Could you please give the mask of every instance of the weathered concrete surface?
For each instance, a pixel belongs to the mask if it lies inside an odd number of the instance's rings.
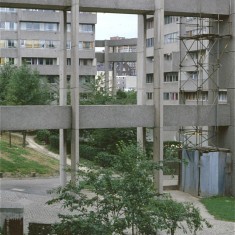
[[[120,105],[110,106],[80,106],[80,129],[95,128],[116,128],[141,127],[139,126],[148,127],[153,127],[154,123],[154,111],[153,106],[142,106],[134,105],[118,106]]]
[[[40,105],[36,106],[0,106],[0,130],[24,130],[45,129],[67,129],[71,127],[71,107],[67,106],[43,106]]]
[[[230,124],[230,106],[231,105],[227,104],[219,105],[170,105],[164,106],[164,126],[229,126]]]
[[[84,106],[79,107],[79,129],[104,128],[117,128],[140,127],[154,127],[154,106],[148,105],[127,105],[123,106],[117,105],[112,105],[102,106],[98,105],[92,106]],[[22,130],[45,129],[71,129],[71,106],[0,106],[0,130]],[[205,106],[187,105],[166,105],[164,108],[163,121],[164,119],[164,126],[192,126],[196,125],[201,126],[230,126],[230,105],[218,105],[217,114],[217,120],[215,116],[216,106],[210,105]]]
[[[229,15],[229,6],[230,0],[176,0],[164,0],[165,15],[169,15],[190,16],[194,15],[207,16],[207,17],[212,16],[216,17],[218,14],[223,15]],[[124,0],[101,0],[97,1],[91,0],[80,0],[80,10],[90,12],[102,12],[117,13],[140,14],[153,14],[154,8],[154,0],[132,0],[128,1]],[[71,0],[43,0],[39,1],[37,0],[0,0],[0,7],[25,8],[48,9],[63,10],[71,8]]]

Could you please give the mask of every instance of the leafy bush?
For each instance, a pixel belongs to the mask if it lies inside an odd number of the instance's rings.
[[[178,227],[184,231],[188,230],[196,235],[196,231],[201,229],[204,224],[209,225],[200,215],[198,210],[192,204],[184,204],[175,202],[167,197],[162,196],[158,197],[155,190],[151,176],[153,170],[158,170],[162,169],[161,165],[149,160],[145,153],[139,148],[132,144],[127,146],[122,143],[118,148],[119,152],[115,159],[113,168],[117,170],[118,174],[114,174],[109,168],[104,168],[96,170],[90,169],[86,171],[82,169],[77,172],[83,178],[83,184],[75,184],[71,182],[64,187],[60,187],[51,191],[54,197],[48,204],[58,203],[73,213],[59,214],[60,222],[54,225],[55,232],[59,232],[64,235],[66,231],[74,235],[88,235],[92,234],[99,235],[125,234],[128,229],[132,235],[140,234],[145,235],[155,235],[158,230],[165,230],[173,235]],[[87,194],[86,186],[91,186],[90,189],[93,193]]]
[[[95,162],[99,165],[103,167],[109,167],[113,166],[113,164],[115,160],[116,155],[110,154],[106,152],[99,152],[95,158]]]
[[[80,144],[79,149],[80,153],[80,157],[88,160],[94,161],[95,157],[97,153],[97,148],[94,147],[89,145],[84,144]]]
[[[50,147],[53,149],[59,149],[59,136],[57,135],[52,135],[49,137]]]
[[[49,130],[39,130],[38,132],[37,130],[36,136],[37,140],[39,140],[41,142],[45,142],[45,144],[49,144],[49,140],[50,132]]]

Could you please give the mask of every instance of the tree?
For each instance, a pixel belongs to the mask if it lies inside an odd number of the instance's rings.
[[[0,105],[39,105],[48,104],[50,100],[50,92],[49,87],[45,80],[39,76],[39,73],[35,70],[33,70],[25,64],[19,67],[10,64],[6,64],[0,68]],[[25,146],[26,140],[26,130],[23,133],[23,146]]]
[[[13,75],[13,71],[17,68],[12,65],[8,63],[7,62],[4,66],[0,66],[0,105],[6,105],[7,89],[9,85],[8,85]]]
[[[6,103],[9,105],[39,105],[48,104],[50,100],[49,92],[49,88],[45,80],[46,79],[41,78],[39,75],[38,71],[34,70],[33,70],[25,64],[17,68],[15,67],[14,66],[14,70],[9,81],[7,86]]]
[[[125,234],[128,230],[133,235],[141,234],[144,235],[155,235],[158,230],[164,230],[171,231],[173,235],[176,228],[181,228],[180,223],[184,220],[191,231],[196,231],[202,228],[205,220],[200,217],[198,211],[193,206],[189,206],[175,202],[172,207],[172,200],[164,196],[157,196],[153,185],[152,174],[154,169],[160,170],[164,169],[162,163],[156,164],[147,156],[145,152],[134,144],[127,144],[121,143],[118,148],[119,152],[116,158],[112,169],[100,169],[84,171],[79,170],[78,175],[84,180],[77,185],[69,183],[64,187],[60,187],[51,191],[54,195],[54,198],[48,202],[48,204],[61,203],[64,208],[72,213],[59,214],[60,222],[54,225],[56,234],[64,234],[67,232],[72,235],[102,235]],[[180,216],[173,217],[178,213]]]

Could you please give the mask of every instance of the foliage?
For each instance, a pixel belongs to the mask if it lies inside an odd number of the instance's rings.
[[[69,232],[73,235],[91,235],[89,234],[100,235],[125,234],[128,230],[133,235],[137,234],[148,235],[155,235],[158,229],[163,230],[168,230],[173,227],[171,221],[174,221],[173,225],[177,224],[176,227],[180,227],[180,224],[184,219],[191,230],[197,230],[201,228],[204,221],[195,211],[198,211],[193,206],[187,207],[186,205],[181,209],[183,204],[179,204],[170,200],[168,206],[167,203],[168,198],[157,196],[155,190],[151,176],[154,170],[162,170],[162,165],[155,163],[139,148],[134,144],[125,145],[124,143],[120,143],[118,147],[119,152],[113,163],[113,172],[110,168],[106,169],[102,168],[94,170],[91,169],[86,171],[79,170],[78,174],[84,180],[79,184],[68,183],[65,187],[60,187],[51,191],[55,197],[47,203],[49,204],[60,203],[64,209],[72,213],[59,214],[60,222],[54,225],[55,232],[59,234],[64,234],[64,232]],[[171,212],[172,209],[181,211],[187,213],[187,217],[182,215],[178,217],[172,217],[170,216],[179,212]],[[92,191],[86,191],[88,187]]]
[[[47,235],[51,233],[52,229],[52,228],[51,224],[45,224],[33,223],[29,223],[28,230],[29,230],[28,235]]]
[[[178,152],[181,146],[180,142],[174,141],[165,141],[164,144],[164,157],[167,158],[171,157],[176,158],[178,158]]]
[[[9,105],[30,105],[47,104],[49,100],[49,89],[46,82],[40,77],[38,72],[33,70],[25,64],[19,67],[14,66],[9,64],[6,64],[0,68],[0,84],[3,84],[0,94],[1,92],[0,98],[4,95],[5,99],[1,98],[1,103]]]
[[[59,149],[59,135],[57,135],[53,134],[55,135],[50,135],[49,138],[50,148],[55,149],[57,149],[55,150]]]
[[[94,160],[97,153],[97,149],[95,147],[85,144],[80,144],[79,146],[79,150],[80,156],[81,158],[93,161]]]
[[[7,103],[6,99],[7,95],[7,89],[9,86],[9,82],[11,78],[16,67],[12,66],[12,65],[8,63],[3,66],[0,67],[0,105],[6,105]]]
[[[100,166],[105,167],[112,167],[115,161],[116,155],[111,154],[106,152],[100,152],[96,155],[95,159],[95,163]]]
[[[45,142],[45,144],[49,144],[49,140],[50,132],[49,130],[38,130],[36,133],[36,137],[38,141],[43,142]]]
[[[225,197],[215,196],[217,197],[213,197],[205,198],[201,199],[201,201],[205,206],[211,215],[212,214],[217,219],[235,222],[235,197]]]
[[[101,151],[105,151],[112,154],[116,154],[117,150],[117,143],[121,141],[125,143],[133,142],[134,144],[136,141],[136,129],[134,128],[128,128],[124,129],[120,128],[119,129],[115,128],[117,129],[96,129],[91,131],[90,134],[90,138],[89,143]]]
[[[158,217],[158,221],[160,224],[164,224],[165,228],[165,229],[169,234],[174,235],[176,231],[176,229],[180,229],[184,232],[182,233],[187,233],[187,228],[192,235],[192,233],[196,234],[196,231],[200,230],[203,228],[203,224],[204,224],[208,227],[212,227],[211,226],[205,219],[203,219],[200,215],[199,209],[194,207],[193,204],[189,203],[183,203],[177,202],[173,200],[170,198],[164,198],[161,200],[156,200],[155,203],[155,207],[157,210],[157,212],[162,216]]]

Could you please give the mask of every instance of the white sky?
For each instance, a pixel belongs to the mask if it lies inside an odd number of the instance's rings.
[[[137,36],[137,15],[118,14],[102,13],[97,13],[96,35],[96,40],[99,40],[110,39],[110,37],[116,36],[128,38],[136,38]]]

